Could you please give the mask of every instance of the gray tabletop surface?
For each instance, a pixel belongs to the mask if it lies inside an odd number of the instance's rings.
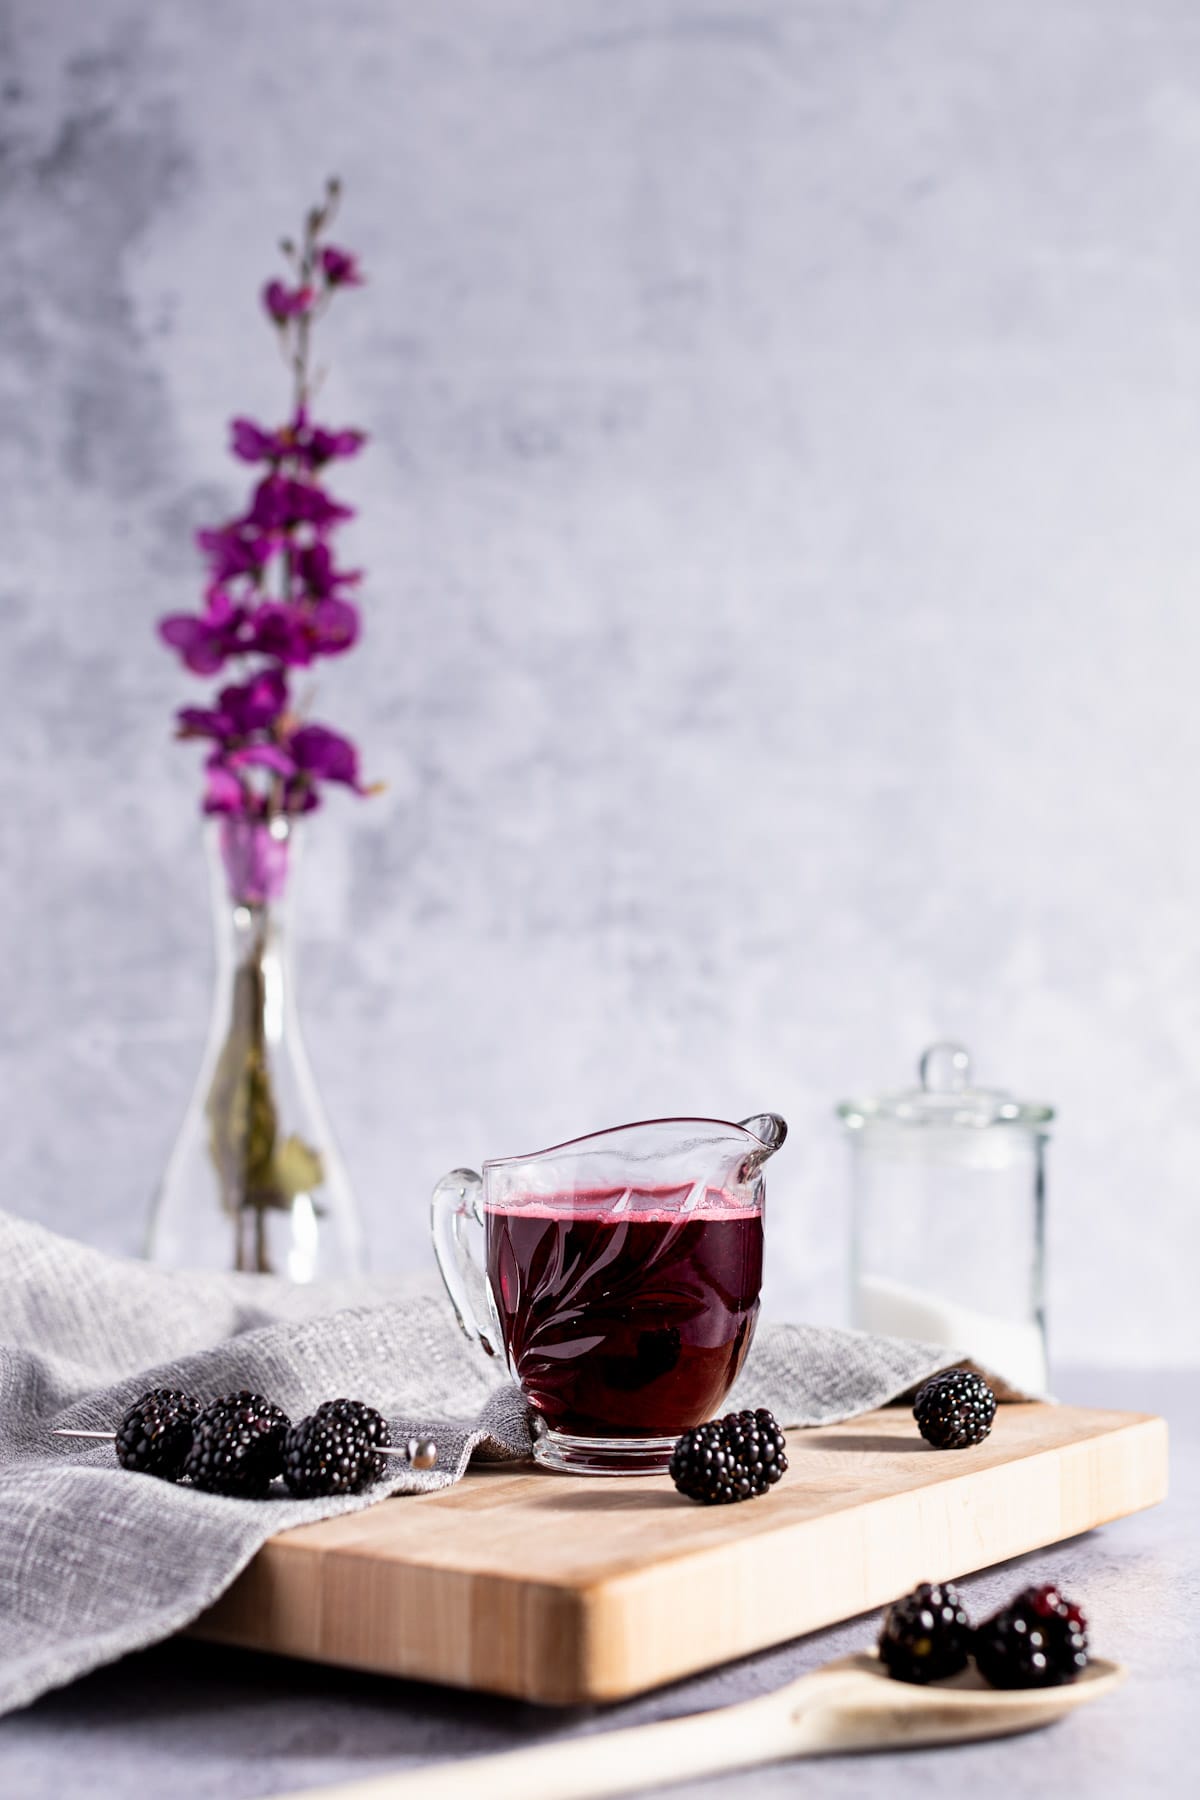
[[[86,1796],[241,1800],[549,1739],[580,1737],[620,1724],[654,1720],[757,1696],[836,1656],[871,1643],[877,1622],[873,1614],[618,1707],[560,1712],[178,1640],[127,1659],[0,1722],[0,1794],[7,1800],[75,1800]],[[1095,1798],[1195,1793],[1200,1785],[1194,1727],[1200,1674],[1199,1436],[1194,1376],[1181,1373],[1076,1371],[1059,1376],[1062,1399],[1165,1413],[1172,1427],[1172,1494],[1155,1510],[962,1581],[971,1611],[981,1615],[1028,1581],[1053,1577],[1086,1606],[1097,1651],[1128,1664],[1131,1679],[1110,1701],[1035,1736],[957,1748],[807,1763],[802,1772],[785,1766],[679,1786],[670,1792],[693,1796],[804,1794],[805,1800],[850,1800],[877,1794],[892,1800],[932,1800],[969,1792],[973,1800],[1027,1793]]]

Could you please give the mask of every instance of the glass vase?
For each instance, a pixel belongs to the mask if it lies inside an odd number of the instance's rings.
[[[265,821],[225,818],[208,824],[206,838],[216,955],[216,982],[207,1043],[196,1085],[153,1206],[147,1255],[158,1264],[281,1275],[297,1282],[354,1273],[362,1267],[361,1236],[355,1204],[305,1052],[296,1003],[289,928],[299,833],[296,821],[281,817]]]

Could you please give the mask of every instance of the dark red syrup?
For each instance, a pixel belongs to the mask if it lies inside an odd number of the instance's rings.
[[[763,1246],[762,1214],[712,1191],[698,1207],[678,1211],[670,1202],[686,1198],[685,1190],[634,1195],[588,1192],[487,1208],[487,1266],[511,1367],[527,1396],[552,1428],[575,1436],[672,1437],[718,1413],[749,1348],[759,1308]]]

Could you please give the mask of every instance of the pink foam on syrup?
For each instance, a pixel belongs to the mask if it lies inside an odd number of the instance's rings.
[[[733,1199],[722,1190],[708,1189],[705,1201],[686,1205],[691,1186],[675,1186],[632,1190],[616,1187],[568,1192],[561,1195],[520,1197],[485,1205],[486,1214],[560,1220],[584,1217],[596,1224],[618,1225],[636,1218],[639,1222],[669,1224],[684,1219],[698,1221],[743,1221],[760,1216],[762,1209]],[[627,1205],[617,1205],[627,1193],[632,1195]]]

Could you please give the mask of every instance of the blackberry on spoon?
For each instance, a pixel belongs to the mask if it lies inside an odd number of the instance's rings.
[[[887,1609],[878,1640],[879,1657],[893,1678],[919,1684],[940,1680],[959,1672],[967,1665],[972,1635],[969,1621],[957,1590],[950,1584],[923,1584]]]
[[[1027,1588],[978,1628],[975,1637],[974,1651],[979,1672],[990,1685],[1004,1689],[1052,1687],[1074,1682],[1086,1667],[1089,1659],[1086,1619],[1080,1607],[1065,1598],[1054,1583]]]

